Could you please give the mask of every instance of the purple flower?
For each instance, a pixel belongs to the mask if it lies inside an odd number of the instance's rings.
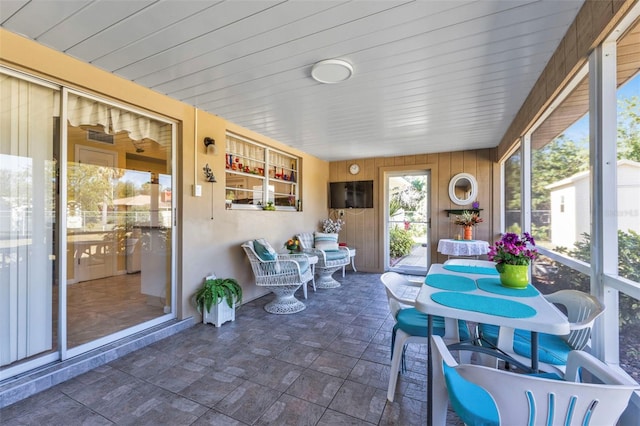
[[[521,237],[514,233],[505,233],[500,240],[495,242],[493,246],[490,246],[488,254],[489,259],[499,264],[504,263],[514,265],[528,265],[531,261],[536,259],[539,253],[534,247],[535,243],[533,238],[530,234],[525,232]]]

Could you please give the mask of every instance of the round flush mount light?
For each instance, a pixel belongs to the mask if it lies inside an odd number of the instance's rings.
[[[312,78],[321,83],[330,84],[338,83],[349,79],[353,74],[353,68],[351,64],[343,60],[335,59],[327,59],[329,60],[324,60],[317,63],[312,67],[311,74]]]

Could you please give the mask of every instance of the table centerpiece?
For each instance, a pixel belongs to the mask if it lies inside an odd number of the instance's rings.
[[[522,236],[512,233],[505,233],[500,240],[495,242],[489,249],[488,256],[489,260],[496,262],[496,268],[500,275],[501,284],[506,287],[513,288],[522,289],[526,288],[529,282],[529,266],[532,260],[535,260],[539,254],[536,248],[534,239],[529,233],[525,232]]]

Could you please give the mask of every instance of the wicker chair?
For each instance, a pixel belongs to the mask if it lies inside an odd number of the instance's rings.
[[[321,250],[314,247],[315,239],[313,233],[302,233],[295,236],[300,242],[300,247],[304,253],[312,254],[318,257],[318,262],[315,268],[317,274],[316,287],[323,289],[340,287],[341,284],[332,277],[333,273],[350,263],[349,250],[345,247],[338,247],[338,250]]]
[[[275,296],[274,300],[266,304],[264,308],[267,312],[275,314],[290,314],[300,312],[306,308],[305,304],[295,298],[294,294],[301,285],[305,285],[313,278],[307,256],[303,254],[278,254],[276,260],[264,260],[259,257],[254,248],[254,241],[251,240],[241,245],[251,264],[257,286],[268,287]]]

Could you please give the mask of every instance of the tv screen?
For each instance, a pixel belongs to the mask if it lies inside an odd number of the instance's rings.
[[[373,208],[373,181],[352,181],[348,182],[334,182],[330,183],[330,208],[334,209],[357,208]]]

